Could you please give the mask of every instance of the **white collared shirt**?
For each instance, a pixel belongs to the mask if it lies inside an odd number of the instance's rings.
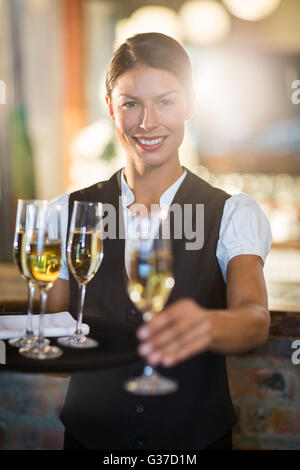
[[[243,193],[239,193],[228,198],[225,203],[221,222],[216,254],[225,281],[226,283],[226,272],[229,261],[234,257],[241,254],[249,254],[259,256],[264,262],[270,250],[272,239],[270,225],[264,213],[258,203],[253,197]],[[66,256],[66,240],[68,217],[68,212],[69,194],[64,194],[51,200],[51,204],[59,204],[61,207],[61,226],[63,246],[62,249],[62,264],[59,275],[60,278],[69,280]],[[134,195],[132,191],[125,180],[122,169],[121,176],[121,188],[122,204],[125,228],[126,234],[131,215],[129,207],[134,201]],[[160,207],[167,210],[171,205],[175,195],[186,175],[186,169],[184,172],[161,196],[159,201]],[[127,259],[126,240],[125,243],[125,265],[127,269]]]

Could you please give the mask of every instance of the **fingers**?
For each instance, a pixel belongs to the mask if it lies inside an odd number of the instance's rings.
[[[209,335],[203,334],[202,336],[195,338],[195,341],[188,341],[179,348],[175,350],[171,353],[166,353],[162,356],[161,361],[162,365],[166,367],[172,366],[190,358],[195,355],[206,350],[209,347],[210,341]],[[149,362],[151,363],[151,359]]]
[[[154,346],[151,351],[146,354],[148,360],[152,365],[156,365],[160,363],[165,366],[170,366],[188,358],[197,353],[201,352],[209,346],[211,339],[211,327],[209,321],[204,321],[190,329],[184,331],[182,335],[176,337],[165,343]]]
[[[186,307],[182,307],[181,303],[180,301],[173,304],[173,305],[167,308],[159,315],[151,320],[148,324],[144,325],[138,329],[137,334],[138,339],[145,340],[156,334],[158,332],[168,327],[175,322],[177,318],[184,316],[184,311]]]
[[[139,353],[146,358],[150,364],[155,365],[160,363],[166,366],[171,366],[196,354],[208,348],[211,342],[212,332],[212,324],[210,320],[210,313],[200,307],[191,300],[181,300],[171,306],[160,316],[151,321],[146,327],[140,328],[138,338],[147,337],[146,342],[142,343],[139,348]],[[141,329],[146,330],[146,334],[141,334]]]
[[[167,344],[173,341],[174,342],[183,335],[185,331],[191,328],[196,324],[195,318],[190,315],[185,315],[181,314],[181,316],[169,318],[169,322],[165,322],[163,326],[159,328],[157,325],[151,328],[151,337],[148,337],[148,341],[140,347],[140,351],[149,353],[151,349],[156,349],[162,347]]]

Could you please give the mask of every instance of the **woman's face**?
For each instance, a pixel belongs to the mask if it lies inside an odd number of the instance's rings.
[[[118,78],[113,89],[111,99],[107,98],[108,105],[110,114],[115,123],[118,137],[122,146],[125,150],[127,157],[131,158],[137,162],[141,161],[148,165],[161,165],[170,159],[178,159],[178,149],[184,137],[184,121],[190,117],[191,110],[183,87],[174,74],[165,70],[148,67],[137,67],[127,71]]]

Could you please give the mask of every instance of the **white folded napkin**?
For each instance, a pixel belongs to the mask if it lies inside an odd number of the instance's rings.
[[[69,312],[66,311],[57,313],[45,314],[45,326],[44,333],[45,337],[54,337],[71,335],[75,330],[76,322]],[[15,315],[0,315],[0,339],[6,339],[15,338],[23,335],[25,331],[26,327],[27,315]],[[33,315],[33,329],[35,334],[38,334],[39,322],[39,315]],[[82,330],[85,335],[89,334],[89,325],[82,323]]]

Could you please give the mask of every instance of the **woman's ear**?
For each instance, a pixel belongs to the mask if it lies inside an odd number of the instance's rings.
[[[105,98],[109,114],[112,119],[113,120],[114,120],[114,116],[112,103],[111,98],[107,95],[105,95]]]

